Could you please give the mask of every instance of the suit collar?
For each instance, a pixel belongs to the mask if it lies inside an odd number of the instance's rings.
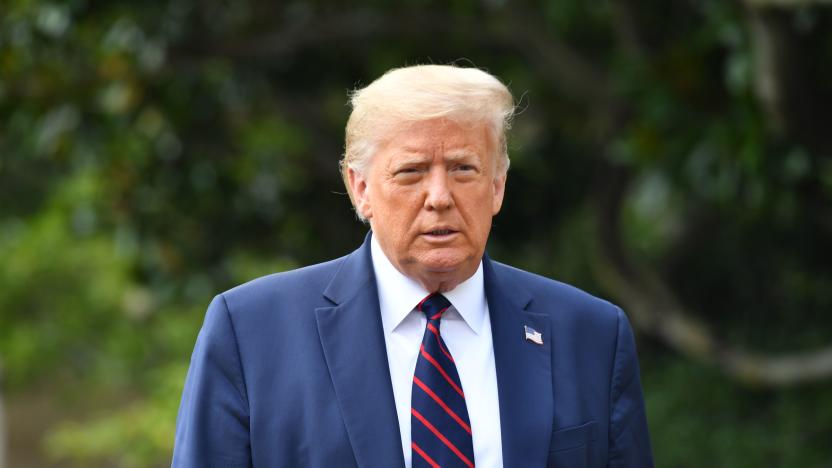
[[[330,301],[337,305],[350,300],[355,296],[375,288],[375,280],[373,272],[370,250],[370,232],[360,247],[342,259],[340,265],[322,294]]]
[[[327,365],[340,406],[345,426],[358,467],[404,467],[399,428],[392,388],[380,315],[377,289],[372,268],[368,235],[363,245],[343,260],[340,267],[323,293],[335,306],[315,309],[318,329]]]
[[[372,263],[377,283],[382,321],[386,337],[410,315],[414,308],[428,293],[419,283],[399,272],[393,265],[384,253],[375,237],[371,237],[371,245]]]
[[[491,318],[500,407],[502,449],[504,467],[521,467],[539,465],[541,460],[547,460],[553,422],[553,393],[551,355],[551,331],[550,322],[545,315],[529,312],[533,297],[517,280],[517,275],[511,273],[508,267],[492,262],[487,256],[483,259],[486,291]],[[524,327],[530,327],[542,334],[543,344],[539,345],[527,340]]]
[[[430,293],[422,285],[400,272],[387,257],[375,237],[370,237],[372,260],[380,302],[382,319],[385,335],[388,336],[413,310],[416,305]],[[444,293],[453,306],[453,311],[460,316],[476,335],[480,334],[483,323],[487,315],[483,280],[482,261],[473,275],[452,290]]]

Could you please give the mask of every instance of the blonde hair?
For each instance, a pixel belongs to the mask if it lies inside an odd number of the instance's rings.
[[[444,118],[460,123],[479,122],[486,123],[497,140],[496,175],[504,175],[509,167],[506,136],[515,108],[511,92],[497,78],[477,68],[464,68],[451,65],[418,65],[390,70],[367,86],[351,93],[350,102],[352,110],[346,126],[345,151],[340,164],[341,173],[351,199],[355,203],[348,181],[348,168],[365,175],[371,159],[382,136],[395,126],[405,123]]]

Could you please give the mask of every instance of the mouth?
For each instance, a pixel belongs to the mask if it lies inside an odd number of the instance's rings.
[[[430,240],[437,241],[441,241],[450,239],[456,235],[459,231],[446,227],[441,227],[439,228],[433,229],[423,232],[421,235]]]
[[[426,232],[426,234],[436,236],[443,236],[452,234],[456,232],[450,229],[435,229],[437,230],[433,230]]]

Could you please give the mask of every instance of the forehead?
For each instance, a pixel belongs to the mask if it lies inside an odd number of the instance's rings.
[[[379,153],[393,156],[410,153],[422,153],[433,154],[439,151],[445,152],[468,153],[482,157],[490,153],[494,144],[492,133],[488,125],[482,122],[459,122],[443,118],[430,120],[404,123],[394,126],[382,136]]]

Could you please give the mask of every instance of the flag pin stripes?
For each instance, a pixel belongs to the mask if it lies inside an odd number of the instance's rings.
[[[539,345],[543,345],[543,341],[542,334],[534,329],[528,326],[524,325],[525,339]]]

